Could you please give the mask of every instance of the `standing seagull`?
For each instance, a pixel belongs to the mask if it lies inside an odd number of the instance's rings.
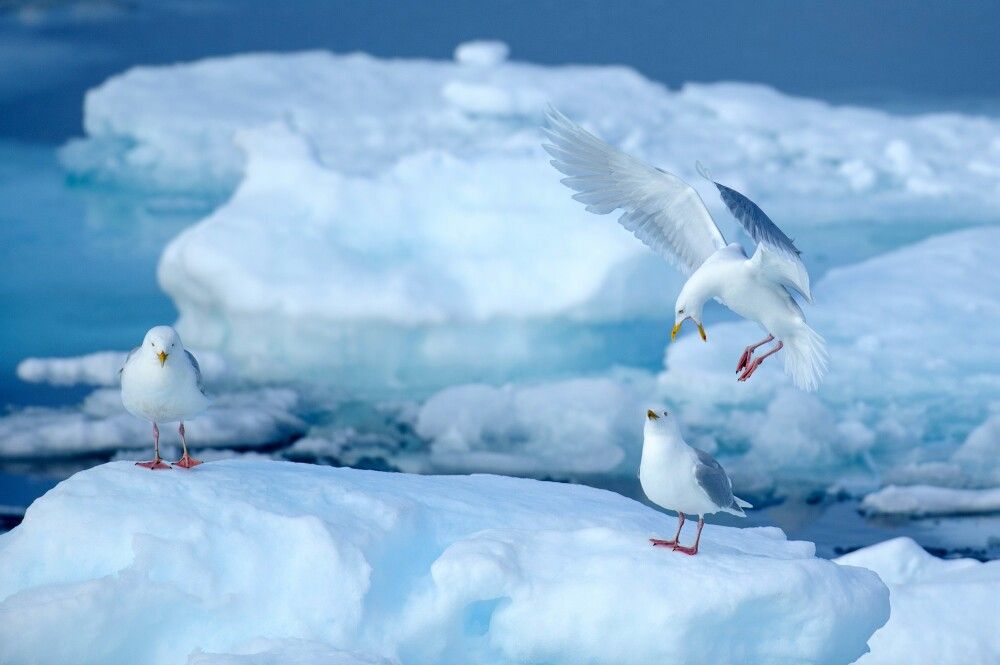
[[[708,341],[702,323],[703,305],[713,297],[739,315],[760,324],[768,334],[764,340],[746,347],[736,366],[739,381],[747,381],[766,358],[785,348],[785,370],[798,388],[808,391],[816,390],[827,368],[827,354],[822,337],[807,325],[802,311],[787,289],[793,289],[811,302],[809,276],[793,243],[756,204],[738,192],[715,182],[724,202],[758,246],[749,260],[739,243],[727,244],[696,190],[677,177],[618,150],[578,126],[552,108],[545,131],[551,143],[543,146],[554,159],[550,163],[567,177],[561,181],[576,192],[573,198],[585,204],[588,211],[602,215],[621,209],[620,224],[689,277],[676,301],[672,341],[687,318],[696,323],[701,339]],[[752,354],[759,347],[776,341],[771,349],[754,359]]]
[[[645,494],[653,503],[678,513],[678,528],[672,540],[650,539],[652,546],[670,547],[675,551],[691,555],[697,554],[705,515],[722,511],[745,518],[744,508],[751,508],[752,504],[733,496],[731,481],[723,468],[711,455],[688,445],[682,438],[675,420],[665,411],[661,417],[649,409],[644,429],[643,446],[639,471],[640,483]],[[685,513],[699,515],[696,539],[692,547],[683,547],[678,542],[685,520]]]
[[[137,462],[137,465],[154,470],[170,468],[159,456],[159,424],[180,421],[179,429],[184,455],[174,464],[187,469],[202,463],[188,455],[183,421],[200,413],[210,404],[204,390],[199,364],[193,355],[185,349],[176,331],[170,326],[157,326],[147,332],[141,345],[128,354],[121,372],[121,396],[124,407],[132,414],[153,422],[154,457],[151,461]]]

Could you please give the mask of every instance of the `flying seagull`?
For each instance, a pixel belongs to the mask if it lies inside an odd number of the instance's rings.
[[[690,446],[683,440],[676,422],[665,410],[661,416],[648,409],[644,432],[639,477],[643,491],[653,503],[678,513],[678,529],[672,540],[650,539],[652,546],[669,547],[676,551],[691,555],[697,554],[705,515],[724,512],[745,518],[744,508],[751,508],[751,504],[734,496],[730,479],[719,463],[708,453]],[[696,538],[693,546],[687,547],[679,545],[679,537],[686,519],[684,514],[697,514],[699,518]]]
[[[676,299],[673,341],[685,320],[693,320],[703,341],[708,341],[701,319],[704,305],[712,297],[739,315],[760,324],[768,334],[765,339],[746,347],[735,368],[740,382],[749,379],[767,357],[785,349],[785,370],[797,387],[810,392],[818,387],[828,365],[824,339],[806,324],[804,314],[788,289],[794,290],[811,303],[809,277],[794,244],[755,203],[737,191],[713,181],[727,207],[758,246],[750,259],[738,243],[727,243],[696,190],[676,176],[622,152],[584,130],[556,110],[550,109],[544,130],[550,141],[543,146],[552,157],[551,164],[566,176],[561,182],[577,192],[573,198],[585,204],[588,211],[602,215],[621,209],[620,223],[648,246],[689,277]],[[773,347],[754,359],[753,354],[759,347],[775,342]],[[699,164],[699,172],[708,177]]]
[[[199,364],[193,355],[185,349],[176,331],[170,326],[157,326],[147,332],[141,345],[129,353],[121,370],[121,396],[124,407],[132,414],[152,422],[154,445],[154,459],[136,464],[154,470],[170,468],[159,456],[159,424],[179,421],[179,430],[184,454],[174,465],[189,469],[201,463],[189,455],[186,443],[184,421],[203,411],[210,404],[203,385]]]

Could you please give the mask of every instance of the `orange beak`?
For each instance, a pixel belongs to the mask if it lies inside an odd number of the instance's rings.
[[[166,352],[161,350],[157,355],[160,361],[162,367],[165,363],[168,357],[168,355]]]

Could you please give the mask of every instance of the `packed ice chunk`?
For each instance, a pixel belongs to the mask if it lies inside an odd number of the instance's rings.
[[[787,541],[780,529],[707,526],[696,558],[650,547],[647,538],[673,531],[674,519],[614,493],[581,486],[493,476],[421,476],[274,462],[224,461],[205,464],[189,472],[148,473],[127,463],[112,463],[77,474],[31,505],[21,526],[0,537],[0,661],[177,663],[214,654],[263,654],[299,647],[353,652],[402,663],[581,663],[852,662],[866,651],[866,640],[888,619],[889,597],[875,573],[815,558],[812,543]]]
[[[36,460],[108,455],[116,451],[152,449],[151,423],[127,413],[122,406],[119,389],[103,388],[90,393],[79,408],[30,408],[0,417],[0,460]],[[188,441],[193,450],[208,448],[260,448],[286,443],[304,431],[306,426],[294,412],[298,399],[296,392],[287,388],[258,388],[213,394],[213,402],[207,411],[185,422]],[[161,445],[169,448],[180,443],[174,428],[163,426],[161,430]]]
[[[658,378],[658,392],[682,402],[685,420],[693,430],[714,437],[723,453],[741,453],[741,470],[765,477],[791,472],[830,477],[851,468],[876,472],[907,464],[940,460],[941,451],[955,451],[969,435],[960,457],[977,458],[988,472],[996,468],[989,451],[991,424],[984,424],[981,436],[968,434],[980,424],[996,398],[1000,371],[1000,325],[1000,288],[986,277],[995,271],[995,248],[1000,246],[1000,227],[979,227],[937,236],[852,266],[834,269],[815,286],[815,305],[804,307],[810,324],[828,340],[831,371],[815,396],[793,392],[781,368],[781,356],[768,360],[747,384],[736,384],[735,363],[744,347],[765,336],[758,326],[748,321],[707,326],[708,344],[689,334],[667,348],[664,370]]]
[[[978,514],[1000,512],[1000,488],[982,489],[960,489],[923,485],[901,486],[891,485],[864,497],[859,508],[868,515],[902,515],[914,517],[921,517],[949,515]]]
[[[74,357],[65,357],[27,358],[18,363],[16,370],[17,377],[25,382],[50,384],[56,386],[69,386],[81,384],[103,386],[114,386],[120,384],[120,372],[128,352],[110,351],[101,351]],[[198,361],[203,378],[208,382],[218,381],[227,375],[227,367],[224,358],[216,352],[192,350]]]
[[[888,623],[875,634],[870,642],[871,652],[858,661],[859,665],[870,665],[926,662],[938,665],[960,665],[995,662],[1000,654],[1000,633],[996,629],[996,599],[1000,591],[1000,560],[984,563],[971,559],[944,560],[931,556],[910,538],[897,538],[844,555],[836,560],[840,564],[865,567],[875,571],[890,588],[891,615]]]
[[[450,387],[435,394],[422,405],[416,424],[416,433],[431,441],[429,464],[435,470],[449,472],[488,469],[521,475],[554,475],[562,477],[591,473],[610,473],[627,466],[633,474],[638,462],[638,444],[642,438],[643,420],[638,416],[655,405],[648,398],[652,391],[652,378],[642,373],[631,373],[610,377],[570,379],[536,384],[495,386],[473,384]]]

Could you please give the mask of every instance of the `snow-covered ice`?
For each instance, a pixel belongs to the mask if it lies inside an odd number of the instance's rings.
[[[890,485],[864,497],[859,508],[868,515],[901,515],[920,518],[932,516],[995,513],[1000,512],[1000,488],[982,489],[960,489],[922,485],[902,486]]]
[[[101,388],[89,394],[79,408],[30,408],[0,417],[0,460],[36,460],[107,455],[122,450],[145,450],[153,445],[150,423],[127,413],[122,406],[119,389]],[[293,390],[285,388],[257,388],[213,395],[213,404],[207,411],[185,423],[189,445],[194,450],[209,448],[261,448],[286,443],[305,431],[306,426],[294,412],[299,397]],[[162,427],[161,446],[180,445],[174,428]]]
[[[870,640],[871,652],[859,659],[859,665],[896,665],[902,663],[933,663],[937,665],[995,664],[1000,658],[1000,633],[997,629],[996,601],[1000,591],[1000,560],[984,563],[971,559],[944,560],[931,556],[910,538],[897,538],[841,556],[838,563],[869,568],[877,573],[890,589],[891,611],[889,622]]]
[[[850,663],[865,652],[867,638],[888,620],[889,597],[875,573],[815,558],[812,543],[787,541],[779,529],[706,526],[700,555],[689,557],[650,547],[646,538],[673,530],[673,519],[622,496],[584,486],[491,476],[420,476],[263,461],[225,461],[204,464],[190,472],[147,473],[121,461],[78,473],[32,504],[21,525],[0,539],[0,661],[7,662],[272,662],[299,652],[301,662],[378,662],[375,657],[402,663],[646,663],[664,661],[695,663]],[[348,652],[323,661],[323,650]]]

